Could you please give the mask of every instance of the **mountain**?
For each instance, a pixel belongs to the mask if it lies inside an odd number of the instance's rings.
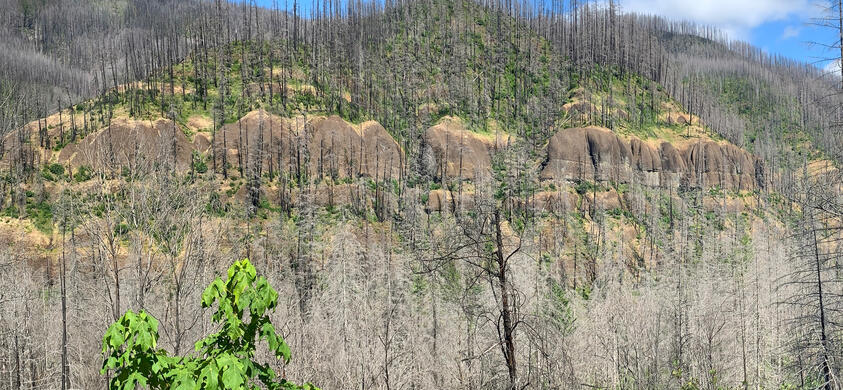
[[[812,388],[838,385],[840,345],[840,186],[839,87],[811,65],[769,55],[707,27],[618,11],[617,4],[423,0],[365,3],[319,2],[262,8],[249,1],[8,2],[1,7],[8,49],[2,52],[0,167],[0,292],[0,387],[94,388],[128,372],[101,371],[104,350],[102,334],[127,310],[144,310],[160,320],[158,347],[181,356],[214,327],[199,307],[207,301],[202,289],[237,259],[248,258],[280,295],[271,319],[292,349],[293,359],[285,364],[259,348],[254,358],[297,382],[310,381],[324,388],[376,387],[381,388],[720,388],[745,387]]]

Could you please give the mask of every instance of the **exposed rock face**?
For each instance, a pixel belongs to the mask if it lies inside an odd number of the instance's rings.
[[[547,149],[547,155],[545,166],[540,175],[541,179],[548,180],[577,180],[582,179],[600,181],[614,180],[619,182],[628,181],[628,169],[621,169],[629,166],[632,154],[629,144],[625,142],[610,131],[592,127],[567,129],[559,132],[550,139]]]
[[[308,125],[309,137],[308,147],[310,154],[310,173],[312,177],[323,177],[327,176],[340,178],[353,177],[360,168],[362,160],[362,138],[352,127],[338,116],[332,116],[325,118],[313,119]]]
[[[460,194],[446,190],[440,189],[429,191],[428,200],[425,206],[426,211],[431,212],[454,212],[456,208],[467,209],[471,209],[475,203],[474,193],[463,193],[460,197]]]
[[[158,164],[175,164],[176,170],[189,171],[194,150],[216,158],[217,167],[227,162],[229,175],[235,174],[242,165],[245,173],[258,167],[264,172],[305,170],[311,179],[330,177],[340,179],[364,176],[381,179],[399,178],[404,168],[404,152],[392,136],[378,122],[370,121],[356,126],[337,116],[302,118],[282,118],[262,110],[257,110],[219,129],[215,137],[208,133],[196,133],[191,142],[178,125],[169,120],[143,121],[128,119],[115,119],[110,126],[99,130],[53,154],[50,149],[44,149],[44,157],[76,168],[82,165],[111,168],[117,173],[122,166],[152,167]],[[549,140],[539,179],[561,182],[583,180],[639,184],[653,187],[674,188],[681,186],[704,188],[717,186],[731,190],[752,190],[765,185],[764,168],[760,159],[734,145],[705,140],[690,143],[680,148],[667,142],[649,143],[634,137],[621,137],[609,130],[597,127],[562,129]],[[511,140],[508,135],[493,137],[472,132],[457,118],[446,117],[423,134],[423,157],[430,162],[422,165],[432,177],[472,179],[491,173],[491,161],[495,150],[507,147]],[[614,192],[578,195],[568,190],[541,192],[531,199],[529,207],[547,211],[561,211],[592,207],[608,209],[624,208],[637,204]],[[329,186],[316,192],[316,204],[327,205],[367,202],[362,186],[330,182]],[[460,197],[446,190],[436,190],[429,193],[426,209],[430,211],[453,211],[455,207],[470,207],[474,200],[473,195],[467,192]],[[9,134],[5,139],[7,146],[20,141]],[[241,188],[236,196],[246,197],[245,189]],[[187,128],[206,128],[200,122]]]
[[[315,119],[309,124],[310,138],[309,147],[311,163],[310,167],[312,175],[323,176],[330,176],[342,178],[358,175],[381,178],[389,177],[394,178],[399,177],[403,163],[403,153],[400,147],[381,125],[373,121],[364,122],[357,130],[338,116],[332,116],[325,118]]]
[[[708,187],[719,186],[726,189],[749,190],[763,186],[763,178],[756,177],[756,172],[761,164],[759,159],[734,145],[728,144],[720,145],[712,141],[693,143],[689,148],[684,151],[684,156],[688,166],[689,175],[687,175],[690,186],[701,187]]]
[[[679,150],[677,149],[671,144],[667,142],[661,142],[659,149],[659,153],[661,161],[662,169],[659,174],[660,180],[660,185],[663,187],[677,187],[681,182],[682,177],[687,171],[687,166],[683,157]]]
[[[237,170],[242,166],[244,171],[251,167],[257,167],[256,161],[261,161],[261,169],[265,171],[274,170],[287,170],[293,162],[290,156],[295,156],[298,148],[298,139],[292,130],[290,124],[279,117],[262,110],[256,110],[249,113],[236,122],[224,125],[213,138],[213,150],[217,166],[221,168],[224,163],[230,165],[231,169]]]
[[[545,180],[569,181],[574,180],[614,181],[620,183],[637,182],[645,185],[669,187],[684,184],[694,187],[708,187],[719,186],[724,189],[739,190],[750,190],[764,186],[763,169],[758,158],[732,144],[719,144],[712,141],[702,141],[692,144],[680,151],[664,141],[657,150],[634,136],[627,141],[606,129],[589,127],[562,130],[552,137],[547,148],[547,155],[541,177]]]
[[[660,186],[660,173],[662,170],[662,162],[661,157],[658,152],[649,145],[636,138],[630,139],[630,147],[631,157],[630,159],[631,167],[634,172],[639,172],[644,184],[648,186]]]
[[[361,134],[363,146],[362,172],[368,176],[377,177],[388,177],[395,178],[400,177],[403,167],[403,161],[404,153],[393,137],[378,123],[374,121],[366,121],[361,126]]]
[[[460,120],[448,117],[444,117],[437,125],[431,127],[424,133],[423,137],[432,166],[427,168],[434,177],[442,177],[470,179],[483,175],[488,175],[491,171],[491,157],[494,149],[506,146],[510,140],[506,134],[498,139],[489,139],[466,129]]]
[[[440,189],[429,191],[428,200],[424,208],[429,212],[436,212],[453,211],[456,203],[455,196],[449,191]]]
[[[233,168],[257,166],[253,162],[261,160],[263,170],[294,172],[305,168],[311,177],[331,177],[339,179],[361,175],[382,178],[398,178],[403,166],[403,154],[398,144],[377,122],[369,121],[356,128],[337,116],[317,117],[304,124],[303,119],[286,120],[262,110],[257,110],[249,113],[237,122],[225,125],[213,140],[217,153],[217,163],[222,164],[222,150],[226,151],[226,160]]]
[[[535,194],[535,196],[532,200],[532,206],[538,210],[552,212],[565,212],[575,210],[577,206],[578,195],[576,194],[565,191],[543,191]]]
[[[168,168],[184,172],[190,170],[194,151],[206,155],[208,170],[217,167],[217,172],[222,172],[225,165],[229,175],[238,175],[241,168],[244,176],[256,171],[262,174],[284,172],[298,173],[305,170],[311,179],[329,177],[337,179],[366,176],[381,180],[399,178],[405,166],[403,150],[390,134],[377,122],[370,121],[357,125],[350,124],[337,116],[305,118],[282,118],[260,109],[248,113],[239,120],[225,125],[218,129],[216,134],[197,132],[190,141],[181,126],[167,119],[159,119],[154,121],[119,118],[113,120],[111,125],[98,130],[56,152],[49,148],[25,149],[20,146],[33,141],[37,135],[37,128],[30,124],[16,132],[7,135],[0,140],[0,163],[3,167],[20,164],[19,159],[39,163],[53,161],[76,168],[82,165],[110,169],[118,173],[122,167],[151,167],[166,164]],[[207,129],[200,118],[190,118],[187,128],[194,131]],[[20,150],[18,154],[10,155],[9,150]]]
[[[177,170],[189,169],[194,148],[181,129],[170,120],[143,121],[120,118],[113,121],[110,125],[88,136],[76,144],[69,145],[62,149],[58,157],[59,162],[68,164],[74,167],[85,165],[97,168],[106,168],[117,169],[124,166],[141,168],[163,163],[174,163]]]

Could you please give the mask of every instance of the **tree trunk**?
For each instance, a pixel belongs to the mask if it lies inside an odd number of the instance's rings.
[[[517,377],[514,336],[513,311],[512,304],[510,300],[509,284],[507,278],[507,264],[508,260],[503,253],[503,239],[501,230],[500,211],[496,209],[494,215],[496,250],[495,254],[498,265],[497,279],[501,293],[501,315],[503,323],[503,343],[502,347],[503,353],[507,366],[509,378],[509,389],[514,389]]]

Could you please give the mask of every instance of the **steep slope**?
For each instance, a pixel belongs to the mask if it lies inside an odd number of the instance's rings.
[[[281,324],[298,358],[282,366],[288,378],[308,377],[325,388],[567,388],[572,383],[598,388],[788,388],[813,386],[822,373],[799,365],[819,367],[811,303],[810,281],[788,279],[794,275],[818,275],[836,292],[836,232],[839,198],[833,160],[816,151],[823,126],[804,101],[787,112],[756,107],[771,101],[786,103],[794,91],[744,104],[756,81],[743,80],[747,73],[706,72],[689,64],[711,53],[772,69],[779,66],[736,51],[698,27],[619,12],[612,6],[547,9],[548,4],[422,0],[405,2],[325,4],[309,7],[310,19],[249,6],[202,1],[188,32],[166,29],[143,45],[113,59],[135,78],[111,75],[94,97],[28,123],[0,137],[0,292],[0,332],[0,387],[15,388],[14,376],[42,378],[45,387],[58,387],[61,376],[71,376],[73,387],[102,388],[100,331],[126,310],[143,308],[161,319],[161,346],[180,354],[206,330],[207,319],[190,304],[202,301],[202,288],[234,258],[248,257],[280,292],[274,323]],[[781,122],[782,138],[763,128],[798,112],[807,122],[788,133],[793,121]],[[723,85],[714,97],[705,92],[732,76],[741,87]],[[809,152],[804,171],[795,168],[799,150]],[[56,352],[64,334],[71,354]],[[790,298],[811,304],[781,305]],[[71,356],[71,371],[58,356]]]

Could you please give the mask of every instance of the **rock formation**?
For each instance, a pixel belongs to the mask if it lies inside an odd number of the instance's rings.
[[[433,166],[427,168],[429,174],[435,177],[442,177],[470,179],[491,173],[491,157],[495,148],[505,147],[510,141],[510,137],[506,134],[495,138],[486,137],[466,129],[461,120],[450,117],[445,117],[437,124],[429,128],[423,135],[424,144]]]
[[[214,140],[215,149],[226,151],[227,162],[236,168],[239,163],[246,164],[250,161],[262,160],[262,168],[292,172],[306,168],[310,177],[332,177],[338,179],[360,176],[398,178],[403,166],[403,153],[397,143],[381,125],[373,121],[366,122],[359,126],[353,126],[338,116],[316,117],[305,123],[303,118],[287,120],[258,109],[249,113],[240,120],[224,126]],[[217,162],[221,164],[222,154],[218,153]]]
[[[612,181],[619,183],[629,183],[633,181],[649,186],[675,187],[681,184],[696,188],[717,186],[732,190],[751,190],[764,186],[763,167],[760,159],[734,145],[706,140],[688,144],[682,151],[663,141],[657,150],[640,139],[631,136],[628,141],[609,130],[595,127],[562,129],[551,138],[547,147],[547,154],[540,176],[542,180],[571,181],[581,180]]]
[[[145,168],[155,164],[174,163],[177,170],[187,170],[190,166],[191,156],[194,146],[187,138],[182,130],[173,121],[162,119],[151,121],[120,118],[112,120],[111,124],[88,136],[76,143],[65,146],[58,155],[58,162],[75,167],[84,165],[97,168],[107,168],[116,170],[122,167]]]
[[[354,177],[358,175],[382,178],[386,177],[399,178],[403,161],[403,153],[397,143],[386,131],[381,125],[373,121],[364,122],[357,130],[338,116],[332,116],[325,118],[313,119],[308,126],[311,175],[339,177]]]

